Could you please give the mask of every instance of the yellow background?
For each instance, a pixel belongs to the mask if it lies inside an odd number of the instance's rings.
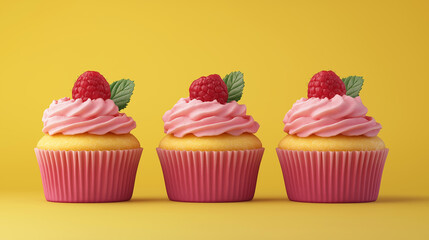
[[[0,5],[0,99],[2,110],[0,121],[0,239],[109,239],[129,239],[145,237],[149,239],[230,239],[317,239],[385,239],[428,239],[429,208],[428,139],[428,107],[429,1],[183,1],[2,1]],[[313,74],[323,69],[332,69],[340,76],[363,75],[366,81],[361,96],[370,113],[384,127],[379,135],[390,149],[383,177],[379,202],[365,204],[306,204],[287,201],[279,163],[275,151],[278,142],[284,136],[282,118],[296,100],[306,95],[307,84]],[[136,86],[132,101],[124,112],[136,119],[137,127],[133,132],[141,142],[144,150],[136,181],[134,200],[126,203],[96,204],[58,204],[45,202],[38,167],[33,149],[41,135],[43,110],[55,99],[70,96],[74,81],[86,70],[100,71],[110,83],[125,77],[135,80]],[[201,76],[216,73],[223,75],[238,69],[245,74],[246,85],[241,103],[247,105],[248,111],[261,125],[258,134],[266,150],[261,167],[254,202],[215,204],[192,204],[167,202],[162,174],[155,149],[163,134],[162,115],[182,97],[187,97],[190,83]]]

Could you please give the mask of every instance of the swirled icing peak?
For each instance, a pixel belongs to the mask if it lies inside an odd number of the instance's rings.
[[[235,100],[225,104],[221,104],[215,100],[213,101],[205,102],[196,99],[182,98],[171,108],[173,109],[167,111],[162,118],[164,122],[164,129],[165,133],[173,135],[177,137],[182,137],[188,134],[193,134],[198,137],[207,136],[214,136],[226,133],[236,136],[246,132],[251,133],[255,133],[259,128],[259,124],[250,116],[246,115],[246,106],[238,104]]]
[[[123,113],[119,113],[117,105],[110,99],[105,99],[99,98],[94,100],[90,99],[84,101],[81,99],[74,99],[65,98],[53,101],[51,105],[44,112],[42,120],[44,124],[43,132],[52,135],[56,134],[71,135],[86,133],[98,135],[103,135],[107,133],[122,134],[128,133],[137,126],[136,125],[135,121],[130,117]]]
[[[381,125],[375,121],[372,117],[366,116],[368,110],[362,103],[360,97],[355,97],[335,95],[332,99],[324,98],[303,98],[297,101],[287,113],[283,121],[285,125],[284,131],[292,135],[296,135],[300,137],[306,137],[311,135],[315,135],[323,137],[329,137],[338,135],[353,136],[363,136],[372,137],[376,136],[381,129]]]

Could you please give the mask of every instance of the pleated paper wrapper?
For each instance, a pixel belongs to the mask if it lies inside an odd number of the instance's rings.
[[[252,200],[254,195],[260,163],[264,152],[264,148],[250,150],[230,151],[188,151],[166,150],[157,147],[157,150],[164,176],[165,184],[169,199],[174,201],[195,202],[231,202]]]
[[[129,200],[132,196],[136,174],[140,158],[143,150],[142,148],[126,150],[98,151],[63,151],[43,150],[36,148],[35,151],[41,174],[45,197],[47,201],[56,202],[113,202]]]
[[[284,178],[288,198],[293,201],[306,202],[336,203],[355,202],[368,202],[375,201],[378,197],[383,170],[388,153],[388,149],[372,151],[301,151],[285,150],[277,148],[277,152],[280,162]]]

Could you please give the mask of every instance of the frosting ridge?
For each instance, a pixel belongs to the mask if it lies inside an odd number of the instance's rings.
[[[226,133],[237,136],[245,132],[254,133],[259,129],[259,124],[250,116],[246,114],[246,106],[238,104],[235,100],[225,104],[221,104],[215,100],[209,102],[205,102],[196,99],[182,98],[171,108],[173,109],[167,111],[162,118],[164,122],[164,132],[181,138],[187,134],[193,134],[198,137],[207,136],[214,136]]]
[[[285,124],[284,131],[291,135],[296,135],[300,137],[306,137],[311,135],[315,135],[323,137],[329,137],[338,135],[353,136],[362,136],[372,137],[376,136],[381,129],[381,125],[375,121],[372,117],[366,116],[368,110],[363,104],[359,96],[355,98],[345,95],[335,95],[332,99],[324,98],[303,98],[295,102],[292,107],[285,116],[283,123]]]
[[[119,113],[118,106],[110,99],[105,100],[100,98],[94,100],[90,99],[83,101],[80,99],[63,98],[59,100],[54,100],[44,112],[42,120],[44,124],[42,132],[52,135],[59,133],[66,135],[72,135],[86,133],[98,135],[103,135],[107,133],[122,134],[128,133],[137,126],[136,125],[135,121],[130,117],[123,113]]]

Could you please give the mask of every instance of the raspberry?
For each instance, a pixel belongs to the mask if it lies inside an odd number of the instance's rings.
[[[345,85],[338,75],[337,75],[332,71],[321,71],[313,76],[308,85],[308,98],[314,97],[319,98],[325,98],[332,99],[337,94],[341,96],[346,94],[346,90]]]
[[[105,100],[110,99],[111,95],[110,90],[110,86],[104,77],[99,73],[95,71],[87,71],[80,75],[74,85],[72,92],[72,97],[75,99],[81,98],[84,102],[88,99],[94,99],[101,98]]]
[[[226,103],[228,99],[228,90],[226,85],[220,76],[215,74],[205,77],[201,77],[192,83],[189,89],[190,95],[190,99],[197,99],[203,101],[211,101],[216,100],[222,104]]]

